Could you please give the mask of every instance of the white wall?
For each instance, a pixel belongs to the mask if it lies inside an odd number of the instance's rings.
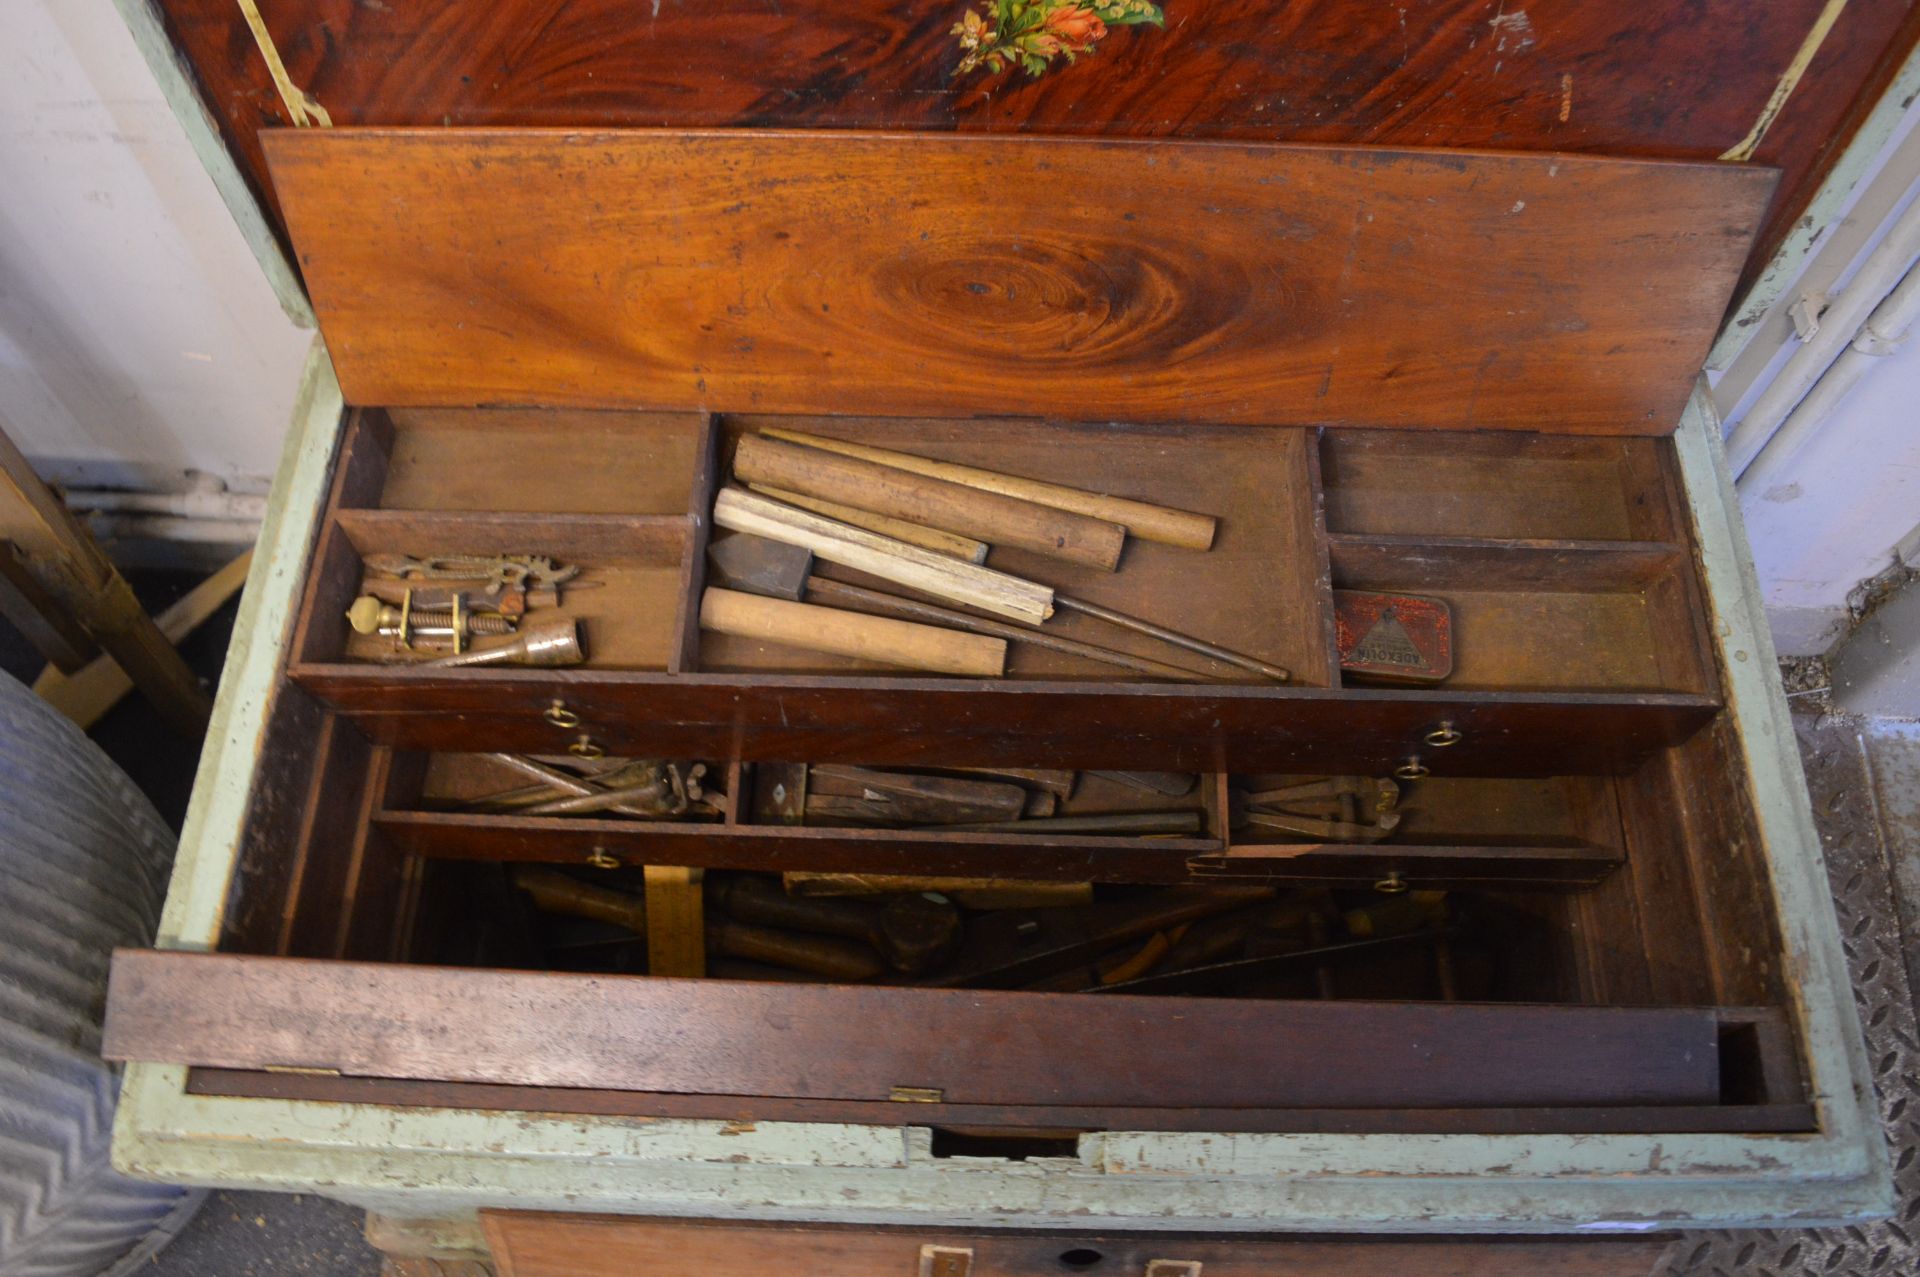
[[[62,480],[177,488],[186,469],[205,470],[252,488],[272,474],[309,336],[288,321],[114,8],[105,0],[0,0],[0,423],[35,461]]]
[[[1781,460],[1784,472],[1771,474],[1764,484],[1741,484],[1741,501],[1776,637],[1786,654],[1823,653],[1845,627],[1847,596],[1859,583],[1891,566],[1896,545],[1920,527],[1920,339],[1910,337],[1896,352],[1881,359],[1802,448]]]

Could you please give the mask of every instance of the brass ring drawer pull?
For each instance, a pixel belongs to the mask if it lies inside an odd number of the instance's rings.
[[[555,699],[542,714],[546,720],[555,726],[564,729],[569,729],[579,726],[581,720],[577,714],[567,708],[563,700]]]
[[[617,857],[611,854],[602,845],[595,845],[591,849],[585,863],[590,866],[601,869],[615,869],[622,867],[622,861]]]
[[[1372,887],[1377,893],[1392,895],[1404,893],[1409,890],[1410,886],[1401,876],[1398,870],[1389,872],[1386,877],[1375,882]]]
[[[1417,757],[1410,757],[1393,771],[1393,775],[1397,778],[1404,781],[1413,781],[1425,778],[1431,774],[1431,769],[1421,763]]]
[[[1442,721],[1439,725],[1424,736],[1424,740],[1427,745],[1438,748],[1448,747],[1456,744],[1463,738],[1463,734],[1456,729],[1451,721]]]
[[[578,739],[568,746],[568,753],[583,759],[597,759],[605,756],[606,751],[583,732]]]

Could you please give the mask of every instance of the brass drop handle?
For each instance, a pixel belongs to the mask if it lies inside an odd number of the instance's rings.
[[[592,848],[585,862],[589,866],[600,869],[613,869],[620,868],[623,862],[617,857],[609,853],[604,846],[596,844]]]
[[[581,720],[577,714],[568,709],[564,701],[555,698],[543,713],[543,717],[550,723],[564,730],[579,726]]]
[[[1403,893],[1409,890],[1410,886],[1402,877],[1399,871],[1390,871],[1386,877],[1375,882],[1372,887],[1378,893],[1390,895],[1395,895]]]
[[[1463,734],[1457,730],[1449,719],[1440,723],[1422,738],[1428,746],[1439,748],[1449,747],[1456,744],[1463,738]]]
[[[574,756],[586,760],[597,759],[605,756],[605,749],[593,741],[589,735],[582,733],[573,743],[568,746],[568,752]]]
[[[1394,771],[1393,776],[1404,781],[1416,781],[1431,775],[1431,769],[1421,763],[1418,757],[1409,757]]]

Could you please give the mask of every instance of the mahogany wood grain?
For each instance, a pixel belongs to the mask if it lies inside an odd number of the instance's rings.
[[[623,133],[298,129],[266,135],[275,182],[342,386],[352,402],[407,405],[514,403],[693,410],[1031,415],[1239,423],[1345,424],[1665,434],[1677,421],[1774,183],[1771,171],[1733,165],[1266,145],[832,133],[632,131]]]
[[[1717,712],[1713,698],[1683,694],[1523,693],[1205,685],[987,681],[915,678],[700,674],[674,676],[631,671],[456,670],[317,664],[294,667],[293,680],[324,702],[348,714],[374,741],[399,747],[459,751],[478,746],[545,752],[557,739],[542,713],[558,697],[590,723],[608,752],[639,757],[726,757],[737,750],[744,760],[914,764],[1385,774],[1400,765],[1440,721],[1451,721],[1464,739],[1427,760],[1443,776],[1531,776],[1628,772],[1661,746],[1685,740]]]
[[[1155,136],[1467,147],[1714,158],[1747,134],[1822,8],[1824,0],[1658,0],[1628,7],[1571,0],[1535,0],[1519,12],[1458,0],[1401,8],[1351,0],[1280,9],[1254,0],[1166,1],[1167,26],[1111,31],[1094,56],[1044,74],[953,75],[961,52],[949,28],[974,4],[956,0],[791,0],[778,6],[735,0],[666,7],[636,23],[630,0],[573,0],[562,8],[522,2],[451,6],[277,0],[261,9],[295,83],[316,95],[339,125],[835,127]],[[1920,7],[1900,2],[1849,6],[1757,151],[1758,162],[1782,166],[1786,178],[1762,240],[1766,251],[1801,214],[1821,178],[1920,34]],[[160,0],[160,8],[229,144],[272,208],[258,130],[291,123],[231,0]]]
[[[733,1122],[788,1121],[928,1126],[972,1132],[1038,1134],[1069,1138],[1086,1131],[1121,1130],[1336,1133],[1489,1134],[1751,1131],[1812,1131],[1816,1126],[1813,1107],[1805,1102],[1698,1106],[1435,1109],[1306,1109],[1023,1106],[916,1103],[909,1112],[897,1101],[806,1100],[594,1090],[323,1076],[198,1067],[189,1070],[186,1090],[192,1094],[388,1105],[642,1117],[701,1118]]]
[[[699,1277],[785,1274],[847,1277],[1052,1277],[1078,1271],[1161,1277],[1350,1277],[1363,1273],[1415,1273],[1426,1277],[1646,1277],[1666,1250],[1665,1239],[1581,1240],[1526,1238],[1314,1238],[1160,1232],[1075,1232],[670,1219],[484,1210],[480,1218],[500,1277]]]
[[[382,835],[405,852],[433,858],[583,864],[598,850],[630,863],[666,862],[718,869],[932,875],[1020,880],[1174,884],[1301,883],[1375,883],[1395,874],[1415,885],[1445,889],[1533,886],[1579,888],[1601,880],[1623,862],[1618,850],[1575,844],[1330,845],[1311,850],[1246,843],[1224,848],[1218,839],[944,833],[940,831],[657,823],[388,810],[373,818]]]
[[[252,1069],[270,1066],[327,1067],[351,1075],[617,1089],[879,1100],[901,1087],[934,1089],[957,1103],[1129,1104],[1147,1095],[1163,1105],[1391,1107],[1604,1104],[1711,1104],[1719,1099],[1717,1020],[1712,1010],[1394,1003],[1302,1003],[806,985],[762,985],[719,980],[583,976],[122,949],[115,953],[102,1053],[105,1057]],[[1092,1042],[1151,1044],[1150,1049],[1089,1053]]]

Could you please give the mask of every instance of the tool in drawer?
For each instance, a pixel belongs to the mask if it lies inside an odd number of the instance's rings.
[[[558,565],[551,557],[531,554],[411,556],[400,554],[371,554],[362,560],[370,572],[391,578],[436,581],[483,581],[486,593],[495,594],[509,588],[522,590],[553,589],[574,580],[581,570],[577,565]]]
[[[496,613],[471,611],[458,593],[451,596],[448,609],[430,610],[417,607],[409,589],[399,607],[385,603],[374,595],[364,594],[347,610],[346,617],[354,632],[365,635],[379,634],[394,637],[397,648],[410,649],[414,637],[450,637],[455,654],[460,652],[465,642],[474,635],[503,635],[515,633],[515,619]]]
[[[797,970],[828,979],[856,982],[871,980],[884,973],[884,965],[870,946],[835,936],[800,934],[754,925],[723,917],[707,919],[704,942],[710,953]],[[542,911],[592,919],[624,928],[642,939],[647,935],[647,907],[643,897],[580,881],[557,871],[521,867],[514,869],[513,881]]]
[[[1233,828],[1251,827],[1302,836],[1317,842],[1374,842],[1391,835],[1400,823],[1398,786],[1392,780],[1353,776],[1336,776],[1253,792],[1235,790],[1229,795]]]
[[[848,456],[1121,524],[1130,535],[1174,546],[1203,551],[1211,548],[1219,522],[1216,518],[1148,503],[921,457],[871,446],[779,428],[763,429],[766,436]]]
[[[822,518],[733,486],[717,495],[713,520],[719,526],[806,548],[822,558],[952,601],[1036,627],[1054,614],[1056,607],[1074,611],[1280,682],[1288,681],[1292,675],[1283,667],[1088,601],[1062,595],[1049,587],[1002,572],[965,563]]]
[[[980,821],[1019,820],[1025,809],[1029,795],[1022,786],[1003,782],[922,775],[832,764],[817,764],[811,767],[804,813],[810,821],[895,825],[954,825]]]
[[[709,563],[718,581],[729,588],[786,600],[826,603],[859,613],[870,613],[933,624],[1008,641],[1014,641],[1162,678],[1183,681],[1205,680],[1206,675],[1115,650],[832,580],[813,573],[813,553],[807,548],[737,531],[714,539],[709,546]]]
[[[885,899],[842,899],[788,895],[777,882],[762,877],[741,875],[721,880],[708,896],[714,906],[740,922],[774,928],[827,934],[865,941],[875,948],[893,969],[904,974],[920,974],[940,963],[959,942],[963,925],[959,911],[952,902],[919,893],[896,894]]]
[[[447,668],[507,664],[537,667],[555,667],[577,665],[585,659],[579,640],[576,621],[569,619],[555,619],[541,622],[528,621],[506,644],[470,650],[422,662],[425,667]]]
[[[998,677],[1005,671],[1006,645],[1003,640],[905,621],[874,616],[710,586],[702,593],[698,620],[703,630],[915,670],[980,677]]]
[[[762,435],[747,434],[737,439],[732,474],[743,484],[762,484],[955,533],[1110,572],[1118,568],[1127,530],[1119,524],[859,458]]]
[[[1452,615],[1445,600],[1422,596],[1343,590],[1334,590],[1336,642],[1342,671],[1388,682],[1434,683],[1449,678],[1453,667]]]
[[[961,947],[948,967],[923,983],[937,987],[1014,987],[1073,967],[1137,938],[1275,896],[1272,888],[1250,887],[1227,889],[1174,888],[1131,899],[1099,902],[1078,908],[1000,911],[972,919]]]
[[[539,783],[472,799],[470,809],[498,811],[504,809],[525,815],[620,815],[646,819],[694,818],[724,814],[726,796],[709,793],[703,781],[708,768],[704,763],[649,760],[598,760],[610,764],[587,776],[577,776],[541,759],[506,752],[487,755],[494,761]]]

